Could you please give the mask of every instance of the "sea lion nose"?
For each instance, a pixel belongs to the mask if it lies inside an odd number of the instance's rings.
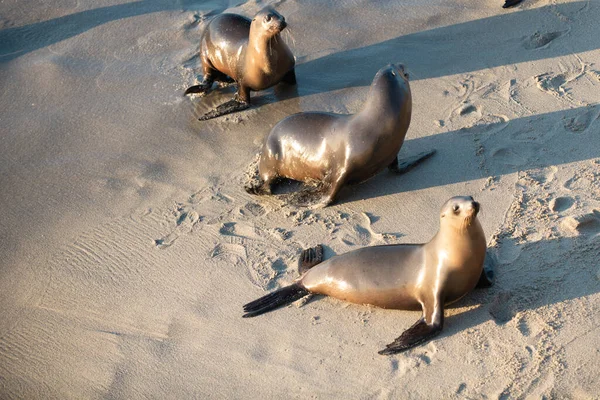
[[[287,26],[287,24],[284,18],[283,17],[280,23],[280,30],[282,30],[286,28]]]

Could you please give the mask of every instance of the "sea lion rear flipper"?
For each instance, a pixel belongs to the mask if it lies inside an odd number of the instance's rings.
[[[323,261],[323,245],[317,245],[317,246],[310,248],[302,250],[299,260],[298,265],[298,271],[300,275],[304,274],[308,270]]]
[[[244,110],[250,107],[250,104],[247,102],[241,101],[236,98],[233,99],[218,106],[213,110],[212,110],[198,118],[198,120],[203,121],[219,117],[228,114],[239,111]]]
[[[503,4],[502,8],[508,8],[517,4],[521,2],[523,0],[506,0],[504,6]]]
[[[246,109],[250,107],[250,89],[246,87],[240,86],[238,90],[233,99],[217,106],[214,110],[212,110],[198,118],[201,121],[212,119],[217,117],[239,111]]]
[[[242,316],[245,318],[254,317],[273,310],[285,305],[289,304],[303,297],[307,296],[310,292],[299,284],[295,283],[291,285],[277,290],[258,299],[244,305],[244,311],[247,313]]]
[[[377,352],[382,355],[390,355],[402,352],[425,342],[429,340],[440,333],[443,327],[444,313],[443,307],[440,302],[432,300],[424,304],[424,308],[423,317],[420,319],[391,343],[385,346],[387,348]],[[439,307],[431,309],[431,315],[427,318],[429,313],[426,307],[429,303],[433,308],[436,303]],[[430,324],[425,320],[429,318]]]
[[[436,150],[429,150],[431,151],[422,152],[416,155],[400,160],[396,157],[388,167],[390,171],[400,174],[407,172],[419,164],[432,156],[436,153]]]
[[[494,255],[487,250],[485,256],[483,269],[479,280],[475,288],[488,288],[492,286],[494,282],[495,278],[495,274],[494,272],[497,261]]]

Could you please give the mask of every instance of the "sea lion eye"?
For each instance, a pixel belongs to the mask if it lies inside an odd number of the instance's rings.
[[[266,23],[267,22],[270,22],[273,16],[272,14],[268,14],[265,18]]]
[[[455,213],[458,212],[458,211],[460,207],[458,205],[454,205],[453,208],[453,210]]]

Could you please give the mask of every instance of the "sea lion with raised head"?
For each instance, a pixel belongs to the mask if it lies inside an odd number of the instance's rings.
[[[303,182],[318,182],[319,188],[311,196],[317,198],[314,205],[325,206],[333,202],[341,188],[346,184],[360,183],[372,177],[387,167],[396,172],[405,172],[435,152],[426,152],[399,163],[397,156],[403,143],[411,120],[412,100],[408,76],[403,65],[390,64],[378,71],[371,85],[366,102],[361,111],[353,115],[346,115],[322,112],[304,112],[289,116],[276,124],[266,139],[259,157],[257,177],[245,187],[249,193],[262,195],[271,193],[271,184],[278,179],[285,178]]]
[[[200,55],[203,72],[203,81],[198,85],[189,87],[184,94],[197,93],[204,95],[209,93],[215,81],[226,83],[237,82],[237,92],[234,98],[200,117],[199,120],[206,120],[214,118],[250,107],[250,91],[260,91],[282,82],[296,85],[295,60],[291,51],[280,36],[280,32],[287,26],[286,19],[270,7],[265,7],[252,20],[236,14],[222,14],[212,19],[201,36]]]
[[[483,268],[486,257],[486,238],[477,217],[480,205],[471,198],[463,196],[450,198],[442,207],[440,215],[440,227],[436,235],[426,244],[402,244],[365,247],[323,261],[321,246],[303,251],[299,265],[302,275],[291,285],[278,290],[245,305],[243,317],[253,317],[283,306],[310,294],[320,294],[359,304],[368,304],[389,309],[422,310],[422,317],[379,353],[386,355],[401,352],[429,340],[442,330],[444,318],[444,305],[457,301],[476,286],[490,287],[492,278],[491,271]]]

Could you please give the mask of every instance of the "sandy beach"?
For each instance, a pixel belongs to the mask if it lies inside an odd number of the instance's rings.
[[[525,0],[515,8],[501,9],[502,0],[400,0],[387,2],[300,0],[272,2],[121,0],[3,0],[0,9],[0,399],[268,399],[272,398],[393,399],[491,398],[496,399],[598,399],[600,395],[600,73],[600,0]],[[438,230],[440,205],[454,195],[471,195],[483,205],[479,218],[497,263],[495,286],[474,291],[447,310],[443,332],[429,343],[395,356],[381,356],[376,353],[419,319],[420,312],[385,310],[317,296],[254,319],[241,319],[243,304],[294,281],[299,251],[322,242],[327,257],[374,244],[427,242]],[[246,172],[273,125],[292,113],[314,110],[348,114],[360,111],[375,73],[387,63],[405,63],[410,75],[413,104],[412,120],[400,157],[435,148],[437,155],[403,176],[385,171],[365,183],[344,188],[336,205],[315,210],[288,207],[275,198],[252,196],[244,191]],[[252,109],[201,123],[197,117],[232,96],[234,88],[221,89],[204,98],[183,98],[183,91],[200,77],[199,43],[202,30],[211,17],[227,11],[251,17],[270,3],[290,24],[282,36],[296,57],[297,88],[275,87],[252,95]]]

